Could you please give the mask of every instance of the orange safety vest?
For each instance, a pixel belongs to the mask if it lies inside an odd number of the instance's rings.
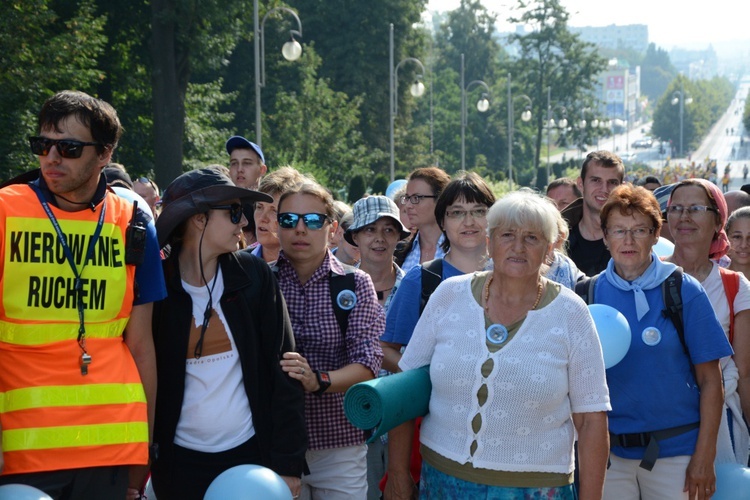
[[[106,216],[91,259],[84,264],[85,254],[101,213],[102,203],[93,211],[66,212],[50,206],[67,240],[82,279],[87,352],[93,358],[86,375],[82,375],[80,364],[81,350],[78,344],[79,316],[73,285],[75,276],[65,256],[53,226],[33,190],[27,185],[14,185],[0,191],[0,382],[0,420],[5,467],[2,474],[11,474],[114,465],[146,464],[148,460],[148,426],[145,394],[135,362],[122,336],[132,310],[135,266],[125,264],[125,233],[132,214],[132,204],[108,191],[106,195]]]

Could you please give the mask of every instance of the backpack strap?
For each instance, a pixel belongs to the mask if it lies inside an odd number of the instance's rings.
[[[683,306],[682,302],[681,289],[683,277],[683,271],[681,267],[677,267],[673,272],[662,284],[662,295],[665,308],[662,312],[663,317],[671,320],[676,329],[685,354],[689,357],[689,351],[685,341],[683,315]]]
[[[588,305],[593,304],[594,298],[594,287],[597,280],[600,275],[600,273],[592,277],[585,277],[576,282],[574,290],[576,294],[580,296],[584,301]]]
[[[431,295],[442,281],[443,259],[436,259],[423,263],[421,269],[421,289],[419,315],[421,315]]]
[[[355,285],[355,268],[351,266],[342,263],[345,273],[343,274],[336,274],[331,271],[329,276],[330,278],[330,289],[331,299],[334,311],[341,333],[345,336],[347,331],[349,314],[353,307],[346,309],[342,308],[338,301],[338,297],[341,292],[345,290],[350,290],[356,296]],[[278,281],[279,268],[275,263],[271,268],[274,275]],[[357,305],[355,299],[354,305]]]
[[[348,324],[348,318],[353,306],[349,308],[342,307],[338,299],[340,293],[347,289],[356,295],[355,288],[355,267],[342,264],[345,270],[345,274],[336,274],[331,271],[330,276],[330,288],[331,298],[335,315],[341,331],[342,335],[346,335]]]
[[[729,334],[729,339],[731,345],[733,341],[734,320],[735,318],[734,309],[734,302],[740,286],[740,278],[739,273],[720,267],[719,269],[726,297],[728,301],[730,317]]]

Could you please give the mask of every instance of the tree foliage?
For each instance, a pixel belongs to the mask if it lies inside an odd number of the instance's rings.
[[[512,23],[530,26],[532,31],[527,34],[513,34],[509,40],[520,45],[520,57],[511,65],[514,81],[523,89],[527,89],[532,102],[532,118],[535,130],[535,147],[534,166],[537,170],[537,187],[546,186],[546,168],[540,168],[539,163],[544,127],[548,115],[547,100],[547,89],[551,87],[551,106],[564,107],[572,117],[580,116],[582,109],[597,107],[594,92],[597,74],[606,69],[606,60],[596,52],[594,45],[581,41],[579,36],[570,32],[567,26],[569,14],[558,0],[519,0],[518,5],[521,15],[510,19]]]
[[[95,93],[98,85],[105,77],[99,66],[99,59],[107,41],[104,31],[105,18],[95,15],[93,0],[82,0],[65,18],[52,9],[48,0],[7,0],[0,3],[0,117],[0,128],[7,133],[0,135],[0,156],[3,160],[4,167],[1,176],[8,178],[34,166],[34,158],[29,152],[26,136],[35,134],[36,117],[43,102],[55,92],[65,87]]]

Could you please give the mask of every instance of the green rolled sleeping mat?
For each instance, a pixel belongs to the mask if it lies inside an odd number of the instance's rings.
[[[402,372],[356,384],[348,389],[345,394],[344,405],[345,414],[354,427],[373,432],[366,443],[372,442],[392,429],[407,421],[427,414],[429,407],[429,400],[431,392],[431,384],[429,374],[429,365],[416,369]]]

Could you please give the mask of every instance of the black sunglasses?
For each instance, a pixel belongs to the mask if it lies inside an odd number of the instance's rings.
[[[210,206],[209,208],[216,210],[229,210],[230,220],[233,224],[240,224],[243,214],[243,209],[242,204],[238,203],[234,203],[229,205],[222,205]]]
[[[84,146],[100,146],[100,143],[92,142],[84,142],[73,140],[64,139],[60,140],[51,139],[37,136],[33,136],[29,138],[30,146],[32,153],[38,156],[47,156],[53,146],[56,146],[60,156],[64,158],[80,158],[83,152]]]
[[[316,213],[301,214],[287,212],[278,214],[277,219],[280,227],[286,229],[295,229],[300,219],[301,218],[308,229],[315,230],[321,229],[325,223],[330,220],[328,216],[324,214]]]

